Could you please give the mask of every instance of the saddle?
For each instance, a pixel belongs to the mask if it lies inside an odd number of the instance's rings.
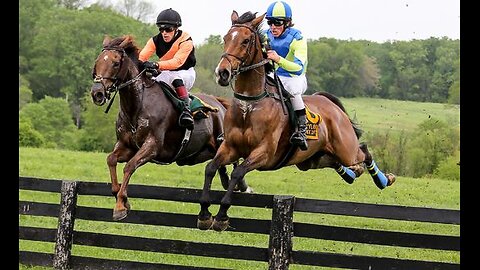
[[[296,119],[297,117],[292,106],[290,98],[293,97],[284,87],[280,80],[278,80],[278,85],[276,80],[270,76],[266,76],[268,85],[274,86],[282,91],[283,101],[287,108],[287,112],[289,116],[289,120],[292,127],[292,131],[295,130],[297,123]],[[321,123],[322,119],[320,115],[311,111],[305,103],[307,123],[307,127],[306,134],[307,139],[318,139],[318,125]],[[269,95],[279,100],[281,99],[280,95],[276,93],[269,93]]]
[[[209,112],[216,112],[220,109],[217,107],[215,107],[207,103],[196,96],[192,94],[188,94],[191,101],[190,105],[190,109],[195,120],[196,119],[202,119],[208,117]],[[166,83],[160,80],[159,84],[161,88],[170,100],[174,106],[179,112],[183,111],[185,106],[183,101],[179,98],[175,91]]]

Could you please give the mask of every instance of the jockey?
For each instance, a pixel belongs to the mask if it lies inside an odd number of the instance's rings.
[[[289,5],[283,1],[277,1],[269,5],[266,14],[267,23],[270,27],[266,31],[267,38],[271,49],[267,50],[267,58],[272,60],[275,64],[275,71],[284,87],[293,97],[290,99],[297,118],[297,128],[290,138],[290,142],[295,145],[298,145],[301,150],[307,150],[308,146],[306,139],[306,115],[305,106],[302,97],[307,88],[306,70],[307,66],[307,42],[299,30],[293,28],[292,17],[292,11]]]
[[[143,67],[149,69],[154,69],[162,72],[154,79],[157,81],[163,81],[172,86],[175,90],[179,98],[183,99],[184,105],[184,109],[181,114],[179,120],[179,125],[188,129],[193,129],[193,117],[190,108],[190,101],[188,92],[192,87],[196,77],[196,73],[194,69],[196,62],[194,51],[194,45],[191,36],[187,33],[179,29],[182,24],[181,18],[178,12],[170,8],[160,12],[157,18],[156,24],[159,30],[158,34],[149,39],[139,55],[139,60],[143,62]],[[159,57],[159,61],[155,62],[147,61],[154,52]]]

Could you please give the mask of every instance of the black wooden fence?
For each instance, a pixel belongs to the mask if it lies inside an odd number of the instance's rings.
[[[110,183],[103,183],[76,181],[64,181],[24,177],[19,177],[19,189],[52,192],[61,192],[60,204],[19,201],[19,215],[25,215],[58,217],[58,228],[53,229],[19,226],[19,239],[56,243],[54,253],[19,251],[19,263],[28,265],[51,266],[57,269],[218,269],[199,267],[103,259],[70,255],[72,245],[81,245],[163,253],[180,254],[268,262],[269,269],[287,269],[292,264],[332,267],[352,269],[460,269],[460,264],[452,263],[354,255],[320,252],[292,250],[292,237],[300,237],[391,246],[421,248],[437,250],[460,251],[460,236],[422,234],[342,227],[293,222],[293,211],[339,215],[438,223],[460,225],[460,211],[454,210],[372,204],[308,199],[260,194],[234,194],[233,199],[234,205],[272,209],[272,220],[231,218],[230,222],[235,225],[235,231],[270,235],[269,246],[264,248],[244,246],[147,238],[75,231],[74,225],[76,219],[111,222],[111,209],[77,206],[77,195],[90,195],[111,196]],[[129,197],[197,203],[202,190],[138,185],[129,185]],[[196,215],[132,210],[123,222],[127,223],[196,228]],[[218,205],[224,192],[212,191],[213,203]]]

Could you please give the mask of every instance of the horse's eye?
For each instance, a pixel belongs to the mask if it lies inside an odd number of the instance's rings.
[[[114,68],[118,68],[120,66],[120,62],[113,62],[113,66]]]
[[[245,39],[242,43],[242,45],[246,45],[245,46],[249,44],[250,40],[251,39]]]

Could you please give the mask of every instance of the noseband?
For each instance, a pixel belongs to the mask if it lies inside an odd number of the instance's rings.
[[[257,68],[264,65],[269,62],[269,59],[264,59],[258,63],[254,64],[246,65],[245,63],[247,59],[251,57],[250,51],[252,46],[256,49],[255,54],[258,50],[256,47],[257,33],[254,29],[249,26],[242,24],[234,24],[230,27],[232,28],[237,27],[243,27],[248,29],[252,33],[251,36],[252,37],[249,42],[247,49],[247,54],[245,58],[243,59],[240,57],[236,55],[232,54],[226,52],[221,55],[221,59],[224,58],[229,62],[230,66],[232,66],[230,59],[226,56],[230,56],[235,58],[240,61],[240,65],[237,69],[232,71],[232,77],[234,77],[243,72],[246,71]],[[253,58],[252,61],[253,63]]]

